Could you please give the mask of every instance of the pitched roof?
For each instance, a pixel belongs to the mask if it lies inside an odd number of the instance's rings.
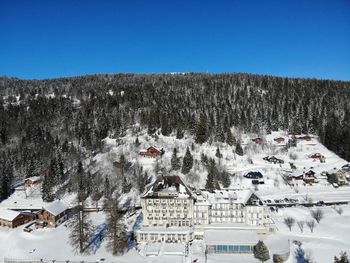
[[[35,177],[31,177],[24,179],[26,180],[24,181],[29,180],[33,182],[37,182],[41,180],[41,177],[39,176],[33,176]]]
[[[7,209],[3,209],[5,210],[0,210],[0,219],[3,219],[8,221],[12,221],[18,216],[21,214],[20,212]]]
[[[186,186],[179,176],[158,176],[155,182],[148,188],[143,196],[144,197],[162,197],[160,196],[167,197],[192,197],[193,195],[192,191]]]
[[[56,216],[60,214],[69,208],[65,203],[60,200],[57,200],[53,202],[44,207],[44,209],[53,215]]]

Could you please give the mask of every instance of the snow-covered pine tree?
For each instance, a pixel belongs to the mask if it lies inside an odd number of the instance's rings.
[[[107,244],[107,248],[113,255],[117,255],[122,254],[126,251],[127,247],[127,236],[122,214],[119,210],[118,203],[117,199],[111,198],[106,201],[106,205],[107,217],[107,228],[108,230],[107,235],[108,239]]]
[[[263,241],[259,240],[257,244],[254,247],[254,257],[262,262],[264,262],[270,259],[269,251],[265,244],[264,245]]]
[[[215,156],[218,158],[222,158],[223,156],[221,152],[220,151],[219,147],[217,147]]]
[[[243,156],[244,152],[243,154],[243,149],[240,143],[240,141],[237,141],[236,150],[235,148],[235,153],[240,156]]]
[[[193,165],[193,157],[190,152],[189,147],[187,147],[186,152],[186,153],[183,159],[183,163],[181,172],[184,174],[188,174],[191,169],[192,169]]]
[[[71,231],[69,236],[70,240],[70,244],[71,244],[75,253],[84,254],[89,254],[89,246],[91,239],[93,231],[93,227],[92,222],[88,217],[88,213],[84,212],[85,201],[80,201],[78,196],[78,204],[73,210],[73,215],[70,221],[70,229]]]
[[[181,166],[180,162],[180,158],[177,157],[177,150],[176,146],[173,150],[173,153],[171,159],[171,169],[175,171],[179,170]]]
[[[208,137],[207,126],[206,122],[206,118],[204,114],[203,113],[200,117],[199,123],[197,124],[195,134],[195,142],[201,144],[207,141]]]

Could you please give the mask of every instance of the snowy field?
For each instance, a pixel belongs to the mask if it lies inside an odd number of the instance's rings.
[[[230,188],[237,189],[250,189],[264,200],[269,200],[293,198],[305,203],[311,199],[315,201],[350,201],[350,186],[335,188],[326,181],[321,179],[318,184],[308,185],[300,184],[293,186],[287,185],[281,177],[290,171],[290,161],[294,164],[298,171],[307,171],[311,168],[317,173],[338,168],[348,163],[327,149],[314,138],[310,141],[298,141],[297,147],[286,149],[283,143],[279,145],[272,140],[277,137],[289,138],[284,132],[280,131],[262,137],[264,141],[263,145],[256,145],[250,141],[255,135],[242,135],[241,139],[245,153],[242,157],[235,154],[232,147],[224,143],[206,143],[202,145],[195,145],[192,137],[185,137],[180,140],[173,137],[165,137],[161,135],[154,137],[148,136],[145,132],[138,135],[140,146],[135,146],[135,136],[130,133],[117,141],[108,137],[105,141],[107,151],[96,155],[92,160],[86,160],[91,163],[91,168],[117,181],[113,167],[113,162],[119,159],[120,155],[124,154],[127,160],[135,164],[137,163],[155,179],[154,168],[157,161],[164,167],[170,167],[170,160],[174,146],[178,151],[178,157],[183,157],[188,145],[194,158],[194,173],[189,176],[180,175],[186,183],[198,188],[204,188],[207,172],[200,162],[200,157],[202,153],[216,160],[220,167],[232,174]],[[190,262],[198,257],[199,262],[205,262],[203,247],[199,242],[194,242],[188,258],[174,254],[168,246],[169,253],[162,254],[150,257],[143,257],[134,248],[121,257],[113,257],[106,249],[105,241],[97,248],[95,253],[87,256],[75,255],[69,242],[69,230],[65,223],[55,229],[39,229],[29,233],[23,231],[24,226],[13,229],[0,227],[0,261],[5,257],[23,259],[41,259],[63,261],[70,260],[95,262],[103,258],[108,262]],[[313,233],[305,226],[302,234],[296,225],[290,232],[283,222],[285,217],[291,216],[298,220],[311,218],[309,208],[300,207],[284,208],[279,209],[278,213],[272,213],[272,217],[277,224],[278,232],[270,237],[272,244],[279,240],[297,240],[302,242],[302,248],[309,253],[314,261],[320,263],[332,262],[333,257],[343,251],[350,253],[350,206],[345,205],[341,216],[331,207],[323,207],[324,217],[321,222],[317,224]],[[0,203],[0,209],[41,209],[45,204],[41,199],[40,185],[23,191],[17,191],[6,200]],[[206,262],[259,262],[251,255],[216,255],[210,254]],[[152,145],[165,150],[164,156],[159,160],[138,156],[139,151]],[[139,206],[139,194],[135,189],[128,193],[120,196],[120,204],[128,203],[132,206]],[[260,171],[264,176],[264,183],[257,188],[253,186],[251,180],[242,176],[250,171]],[[103,213],[89,213],[95,226],[105,223],[105,217]],[[268,155],[273,155],[283,160],[285,164],[272,164],[262,159]],[[75,195],[67,195],[62,198],[70,207],[74,205]],[[325,162],[316,161],[308,156],[320,152],[325,158]],[[133,228],[136,218],[131,218],[128,223],[129,230]],[[214,157],[218,146],[223,158]],[[295,262],[292,251],[289,263]],[[238,138],[238,132],[233,130],[233,134]]]

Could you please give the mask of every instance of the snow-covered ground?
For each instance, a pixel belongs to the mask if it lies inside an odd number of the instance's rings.
[[[298,141],[297,147],[286,149],[285,143],[277,144],[273,138],[284,137],[286,142],[290,139],[283,130],[262,137],[265,142],[261,145],[256,145],[250,141],[255,135],[241,135],[245,154],[242,158],[234,153],[234,148],[224,143],[206,143],[202,145],[194,144],[193,137],[187,136],[180,140],[174,136],[168,137],[160,135],[153,137],[144,132],[138,134],[140,145],[136,147],[135,142],[136,137],[130,132],[124,137],[117,140],[108,138],[105,141],[107,151],[96,155],[92,160],[91,168],[103,175],[107,175],[113,180],[117,180],[113,166],[113,162],[119,159],[120,155],[124,154],[127,160],[134,164],[138,163],[155,179],[154,168],[157,161],[164,167],[170,167],[170,160],[174,146],[178,151],[178,157],[183,157],[188,146],[194,158],[194,168],[196,176],[185,176],[180,174],[184,181],[198,188],[204,187],[206,179],[206,170],[200,163],[200,157],[202,153],[216,160],[219,166],[232,174],[230,188],[239,189],[250,189],[254,191],[264,200],[270,200],[292,198],[305,202],[311,199],[315,201],[350,201],[350,186],[335,188],[322,179],[317,184],[307,185],[300,183],[295,186],[288,186],[281,177],[290,171],[290,161],[294,164],[299,171],[312,169],[317,173],[334,169],[348,163],[326,148],[315,137],[310,141]],[[107,262],[184,262],[183,256],[169,253],[151,257],[142,257],[134,248],[121,257],[114,257],[105,249],[105,240],[94,254],[86,256],[75,255],[69,243],[69,230],[64,224],[55,229],[39,229],[29,233],[23,231],[24,226],[13,229],[0,227],[0,262],[4,257],[24,259],[73,260],[95,261],[105,257]],[[295,225],[290,233],[283,221],[286,216],[293,216],[298,220],[311,218],[309,209],[303,207],[281,208],[277,213],[273,213],[272,217],[277,224],[278,232],[269,237],[266,243],[277,244],[279,239],[299,240],[303,243],[302,247],[311,255],[316,263],[331,262],[332,258],[341,251],[346,251],[350,254],[350,206],[342,206],[344,212],[341,216],[331,207],[323,207],[325,216],[321,223],[316,225],[314,233],[310,233],[306,225],[303,234]],[[0,209],[39,209],[45,205],[41,198],[40,186],[35,186],[24,191],[18,190],[6,200],[0,203]],[[207,262],[259,262],[251,255],[208,255]],[[140,157],[138,153],[140,149],[146,148],[152,145],[164,149],[165,153],[160,160],[150,158]],[[194,242],[186,262],[199,258],[199,262],[204,262],[205,258],[203,248],[200,242]],[[255,188],[249,180],[242,176],[250,171],[260,171],[264,176],[264,183]],[[121,204],[128,202],[135,206],[139,204],[139,194],[135,189],[120,197]],[[90,213],[95,226],[105,223],[105,217],[103,213]],[[276,157],[284,160],[284,164],[272,164],[262,159],[267,155]],[[321,153],[325,158],[325,162],[316,161],[308,156],[315,153]],[[74,205],[75,195],[67,195],[62,198],[68,205]],[[129,230],[133,228],[134,218],[130,218],[128,224]],[[223,157],[219,159],[215,155],[218,146]],[[292,253],[289,262],[294,262]],[[237,131],[232,132],[239,138]],[[169,252],[173,249],[166,247]]]

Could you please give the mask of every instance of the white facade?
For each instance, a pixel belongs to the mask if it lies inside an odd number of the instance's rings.
[[[206,191],[201,191],[194,195],[178,176],[164,176],[157,178],[156,182],[149,187],[141,200],[143,216],[143,225],[137,234],[137,242],[187,242],[191,240],[196,236],[202,236],[204,232],[201,227],[213,224],[233,224],[250,227],[263,227],[265,223],[265,207],[259,198],[249,190],[217,190],[213,193]],[[193,227],[197,233],[193,235]]]

